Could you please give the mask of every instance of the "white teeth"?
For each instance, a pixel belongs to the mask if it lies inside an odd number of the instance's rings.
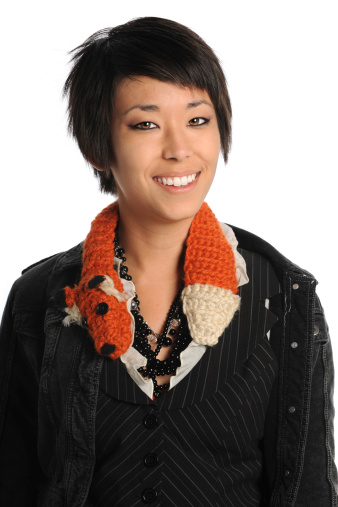
[[[155,180],[164,185],[177,187],[186,186],[190,183],[196,179],[197,173],[194,173],[194,174],[186,176],[181,177],[175,177],[173,178],[169,177],[165,178],[154,178]]]

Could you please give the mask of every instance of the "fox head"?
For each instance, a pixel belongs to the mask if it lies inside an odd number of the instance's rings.
[[[115,359],[126,352],[132,343],[131,332],[131,316],[127,309],[126,295],[117,289],[115,285],[120,285],[122,285],[119,279],[117,284],[113,280],[109,275],[97,275],[88,279],[81,279],[81,283],[73,288],[67,287],[64,290],[65,300],[67,307],[64,309],[67,314],[63,321],[64,325],[68,326],[74,323],[87,328],[89,333],[94,341],[95,348],[99,354]]]

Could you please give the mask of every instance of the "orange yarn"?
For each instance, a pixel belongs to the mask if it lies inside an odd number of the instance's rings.
[[[103,210],[92,223],[91,229],[84,244],[83,257],[83,267],[79,284],[73,288],[67,287],[64,290],[67,307],[65,311],[68,315],[64,320],[65,326],[74,323],[87,326],[98,353],[115,359],[126,352],[132,343],[132,317],[127,308],[126,299],[133,297],[124,295],[123,284],[114,268],[114,245],[115,231],[118,220],[118,204],[114,203]],[[203,203],[191,224],[187,241],[184,267],[185,283],[185,291],[192,289],[193,299],[183,296],[183,308],[191,307],[193,313],[186,316],[193,327],[197,321],[194,316],[203,316],[202,303],[207,314],[212,310],[219,313],[221,323],[215,332],[215,337],[198,338],[199,330],[203,333],[208,333],[208,327],[203,331],[201,324],[197,324],[197,331],[192,333],[192,338],[200,343],[215,344],[220,334],[231,318],[239,303],[239,299],[231,303],[232,308],[228,311],[226,306],[220,305],[218,311],[211,297],[212,290],[225,289],[226,293],[237,294],[237,284],[235,260],[232,249],[225,237],[215,216],[207,204]],[[193,291],[203,285],[207,291],[202,297]],[[222,291],[216,297],[221,301],[225,297]]]
[[[96,274],[107,273],[114,281],[115,286],[119,291],[123,292],[123,285],[116,272],[113,268],[115,252],[114,247],[115,231],[119,216],[118,211],[118,204],[114,202],[101,211],[92,223],[91,229],[85,241],[83,252],[83,260],[82,277],[93,276],[94,272]]]
[[[186,244],[186,249],[184,269],[185,281],[185,287],[198,283],[210,285],[231,290],[233,294],[237,294],[237,287],[238,283],[236,275],[236,270],[234,254],[230,245],[226,239],[218,222],[214,214],[206,203],[204,202],[195,217],[191,225],[188,238]]]
[[[84,245],[83,258],[83,266],[80,283],[72,289],[68,287],[65,288],[66,304],[70,310],[65,309],[69,316],[69,322],[75,322],[86,325],[95,345],[97,352],[114,359],[125,353],[132,343],[131,330],[131,316],[128,310],[123,292],[123,285],[114,268],[114,244],[115,230],[118,219],[118,205],[114,203],[102,211],[92,223],[91,231],[88,235]],[[110,295],[105,292],[113,291],[116,295]],[[103,288],[105,283],[109,285],[108,290]],[[106,313],[102,314],[102,309],[108,309]]]

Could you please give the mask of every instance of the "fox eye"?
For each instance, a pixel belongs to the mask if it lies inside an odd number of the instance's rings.
[[[104,315],[109,311],[109,307],[107,303],[103,302],[102,302],[98,304],[96,308],[96,313],[99,315]]]
[[[193,126],[199,126],[208,123],[209,121],[208,119],[201,117],[197,117],[190,120],[189,119],[188,125]]]

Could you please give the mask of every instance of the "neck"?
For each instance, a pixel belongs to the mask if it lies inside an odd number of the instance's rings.
[[[193,217],[171,223],[167,222],[157,223],[153,221],[148,221],[143,217],[131,217],[120,208],[119,235],[119,244],[124,248],[128,266],[133,277],[146,277],[155,273],[157,277],[180,277],[183,272],[183,256],[185,243]]]

